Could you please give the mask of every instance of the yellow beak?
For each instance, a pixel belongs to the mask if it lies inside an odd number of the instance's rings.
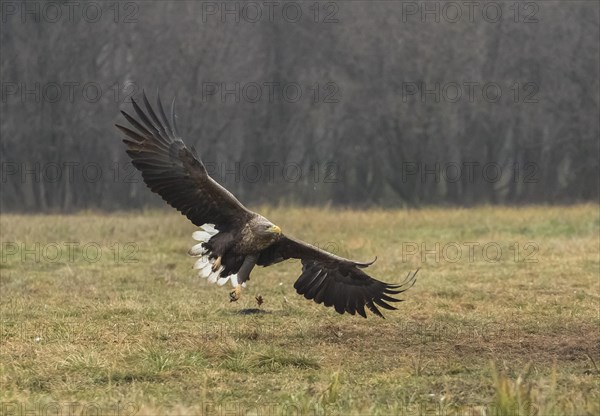
[[[282,232],[281,228],[278,226],[277,225],[273,225],[273,226],[269,228],[269,232],[275,233],[277,234],[281,234]]]

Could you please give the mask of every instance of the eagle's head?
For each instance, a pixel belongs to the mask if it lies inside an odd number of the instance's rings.
[[[269,234],[280,235],[282,234],[281,228],[279,226],[272,224],[267,224],[269,225],[265,225],[265,227],[264,232]]]
[[[265,241],[273,242],[279,239],[282,234],[282,230],[279,226],[275,225],[265,218],[259,215],[252,225],[252,229],[256,237],[260,238],[260,240]]]

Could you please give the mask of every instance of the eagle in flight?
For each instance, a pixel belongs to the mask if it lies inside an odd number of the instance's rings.
[[[333,306],[338,313],[358,314],[366,318],[365,306],[373,313],[383,318],[378,307],[390,310],[397,309],[388,303],[402,301],[391,296],[405,291],[413,285],[416,279],[416,272],[408,275],[403,283],[396,285],[388,284],[372,278],[362,270],[374,262],[364,263],[342,258],[284,234],[280,228],[264,217],[247,209],[227,190],[211,178],[193,146],[189,149],[183,142],[177,130],[173,99],[170,121],[167,117],[158,94],[155,113],[144,92],[142,99],[146,112],[132,98],[132,105],[137,118],[123,111],[121,113],[133,128],[115,125],[126,136],[123,140],[133,164],[140,172],[148,187],[200,228],[191,236],[199,242],[190,249],[189,254],[198,258],[194,266],[202,277],[207,278],[209,282],[223,285],[229,281],[234,288],[230,294],[230,301],[237,301],[255,265],[268,266],[293,258],[302,260],[302,273],[294,285],[297,292],[306,298],[329,307]]]

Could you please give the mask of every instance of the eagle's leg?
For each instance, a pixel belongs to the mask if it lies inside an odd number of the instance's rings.
[[[230,302],[235,302],[239,300],[241,296],[241,285],[238,284],[230,293],[229,295],[230,297]]]
[[[222,256],[218,256],[214,262],[212,267],[212,271],[215,272],[221,267],[221,264]]]
[[[258,255],[247,255],[245,258],[243,263],[237,273],[237,284],[234,288],[229,294],[231,303],[240,299],[241,293],[242,284],[248,280],[250,273],[258,260]]]

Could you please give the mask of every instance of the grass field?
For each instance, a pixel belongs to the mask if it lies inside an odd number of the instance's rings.
[[[345,414],[591,415],[600,413],[600,322],[599,318],[600,218],[597,204],[568,207],[549,207],[351,211],[260,208],[260,212],[282,227],[283,231],[341,255],[367,261],[378,255],[378,261],[368,269],[372,275],[388,282],[400,282],[408,272],[420,267],[416,285],[404,295],[398,311],[387,311],[385,319],[341,315],[296,295],[292,285],[301,270],[298,261],[254,270],[249,286],[238,303],[228,302],[229,287],[218,287],[196,277],[187,253],[195,227],[174,211],[104,215],[88,213],[71,216],[36,216],[2,215],[0,222],[2,244],[1,279],[1,414],[214,414],[218,415]],[[244,309],[257,308],[255,295],[265,298],[259,314],[243,314]]]

